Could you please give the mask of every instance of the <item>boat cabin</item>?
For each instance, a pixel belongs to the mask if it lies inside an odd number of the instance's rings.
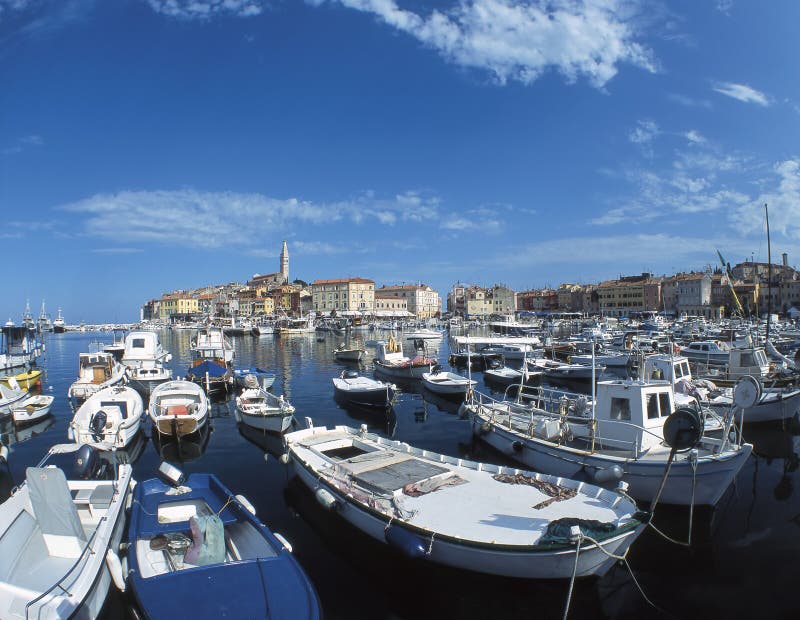
[[[695,360],[720,363],[727,363],[730,355],[730,347],[725,343],[720,341],[710,340],[693,342],[681,348],[681,353],[685,356]]]
[[[101,384],[111,379],[113,375],[114,359],[112,353],[100,352],[92,353],[79,353],[79,369],[78,374],[79,380],[87,381],[93,384]]]
[[[728,366],[728,378],[732,380],[736,380],[746,375],[758,377],[758,378],[767,376],[770,371],[770,366],[769,361],[763,348],[745,347],[740,348],[734,348],[730,350],[730,360]]]
[[[163,362],[168,362],[171,356],[161,345],[157,333],[149,331],[135,331],[128,334],[125,338],[125,348],[123,358],[123,362],[127,365],[139,365],[143,362],[147,361],[152,362],[156,361]]]
[[[655,354],[646,357],[644,363],[644,369],[642,377],[647,380],[662,380],[673,383],[681,379],[688,381],[692,381],[692,374],[688,359],[681,355]]]
[[[647,382],[626,379],[598,382],[597,389],[595,415],[597,422],[597,430],[596,441],[606,447],[631,450],[638,454],[663,443],[663,423],[674,410],[673,389],[667,381]]]

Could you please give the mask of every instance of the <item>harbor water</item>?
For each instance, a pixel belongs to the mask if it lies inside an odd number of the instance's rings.
[[[278,459],[284,452],[281,438],[238,425],[233,397],[214,403],[208,429],[196,439],[165,443],[154,440],[149,419],[130,455],[138,481],[152,477],[163,459],[187,472],[214,472],[233,492],[244,494],[255,507],[261,520],[291,541],[295,555],[317,589],[326,619],[521,619],[562,617],[569,583],[562,581],[533,581],[487,576],[406,559],[325,510]],[[579,580],[572,595],[569,618],[587,618],[696,617],[712,614],[733,617],[800,617],[800,602],[794,588],[796,558],[800,557],[800,480],[798,472],[800,441],[796,430],[775,426],[745,426],[745,439],[754,444],[754,452],[715,510],[658,506],[654,522],[665,535],[686,542],[692,518],[691,547],[674,544],[651,528],[636,541],[627,557],[635,582],[625,564],[618,564],[604,578]],[[309,418],[317,425],[368,425],[370,430],[425,449],[475,460],[509,463],[508,459],[473,440],[470,422],[458,416],[458,404],[410,387],[402,391],[390,412],[343,410],[334,400],[331,380],[347,367],[333,360],[333,350],[344,341],[343,337],[310,335],[235,337],[236,367],[257,366],[277,374],[272,392],[284,395],[296,407],[297,429]],[[42,392],[56,396],[51,418],[29,428],[15,430],[9,420],[2,421],[2,442],[10,448],[9,466],[0,480],[3,499],[24,479],[26,467],[36,464],[51,445],[67,441],[67,426],[73,414],[65,393],[77,374],[78,355],[94,341],[111,343],[112,333],[70,332],[46,336],[46,354],[38,363],[45,371]],[[191,331],[161,331],[161,341],[174,354],[170,364],[177,378],[187,371]],[[113,590],[105,606],[103,618],[129,618],[132,599]],[[447,367],[449,344],[445,335],[436,352],[443,367]],[[479,372],[473,374],[481,391],[490,392]],[[247,592],[229,592],[232,597],[247,596]],[[371,362],[363,372],[372,377]]]

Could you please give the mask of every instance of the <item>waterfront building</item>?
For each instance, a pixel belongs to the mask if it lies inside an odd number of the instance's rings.
[[[392,297],[405,299],[407,303],[407,311],[410,312],[420,319],[430,318],[438,316],[441,312],[441,300],[439,294],[429,286],[422,284],[404,284],[398,285],[382,286],[374,292],[384,298]]]
[[[627,276],[614,280],[605,281],[597,286],[599,310],[602,315],[620,317],[643,311],[659,311],[661,304],[661,281],[648,273],[643,273],[638,276]]]
[[[316,280],[311,284],[312,306],[313,310],[319,313],[330,313],[333,309],[338,312],[349,311],[357,311],[371,313],[375,311],[375,285],[373,280],[358,277],[354,278],[347,278]]]
[[[194,316],[198,313],[198,301],[183,291],[170,294],[163,294],[160,300],[159,307],[159,318],[163,321],[168,321],[187,318]]]
[[[395,314],[405,317],[405,313],[408,312],[408,298],[392,296],[384,296],[379,293],[381,292],[376,292],[375,299],[375,312],[386,315]]]
[[[514,314],[517,308],[516,292],[508,287],[500,284],[496,284],[487,291],[491,299],[492,303],[492,314]]]
[[[469,286],[458,281],[447,294],[447,312],[453,315],[464,315],[466,312],[466,292]]]

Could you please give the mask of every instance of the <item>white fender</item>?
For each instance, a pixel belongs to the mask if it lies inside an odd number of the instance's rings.
[[[294,551],[293,550],[292,546],[284,536],[279,533],[275,532],[273,533],[276,538],[290,553]]]
[[[240,504],[249,511],[252,515],[256,516],[256,510],[255,508],[244,495],[239,494],[235,496],[235,497]]]
[[[3,445],[1,446],[0,447],[0,463],[7,463],[8,461],[9,454],[9,450],[7,446]]]
[[[110,574],[115,585],[121,592],[125,592],[126,587],[122,564],[118,555],[113,549],[108,549],[106,556],[106,561]]]

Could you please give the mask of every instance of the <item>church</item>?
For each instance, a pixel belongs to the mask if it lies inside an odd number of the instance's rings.
[[[280,271],[273,273],[262,275],[256,273],[248,284],[255,287],[264,286],[270,287],[283,285],[289,283],[289,257],[287,243],[284,239],[280,259]]]

